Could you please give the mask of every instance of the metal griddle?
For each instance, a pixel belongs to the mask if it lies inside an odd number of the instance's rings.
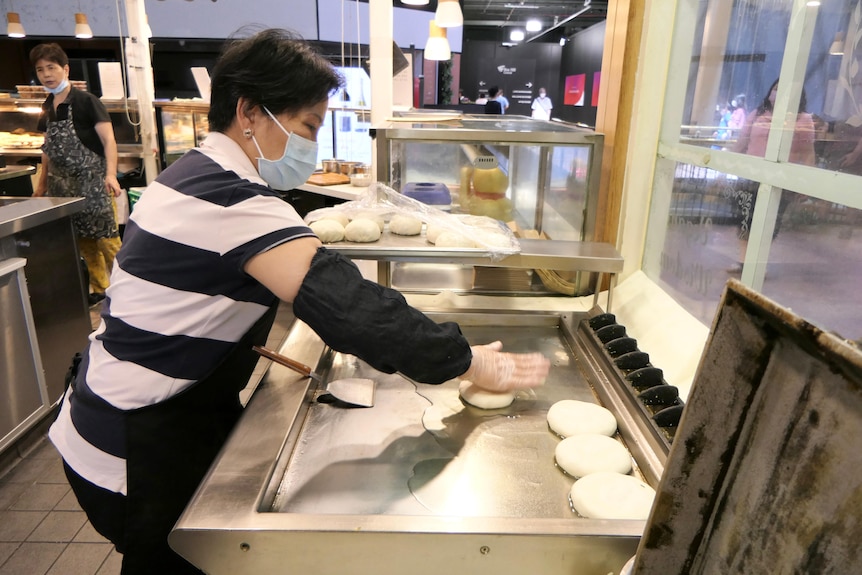
[[[576,327],[587,315],[534,312],[445,312],[424,310],[438,321],[456,320],[473,344],[501,339],[508,351],[541,351],[553,361],[547,385],[521,394],[511,406],[501,410],[480,410],[461,403],[454,380],[439,386],[416,384],[399,375],[383,375],[357,359],[330,351],[303,323],[296,323],[280,352],[314,367],[326,380],[347,377],[368,377],[378,382],[374,408],[352,409],[318,403],[318,385],[281,366],[272,365],[230,440],[170,537],[172,547],[208,573],[424,574],[493,572],[497,575],[529,572],[572,575],[616,573],[635,552],[644,521],[611,521],[580,518],[570,507],[567,494],[574,480],[555,467],[553,451],[559,440],[546,426],[547,409],[561,398],[600,402],[584,370],[587,364]],[[628,446],[648,444],[622,412],[618,439]],[[646,470],[635,456],[635,473],[647,481],[662,474],[652,461]]]

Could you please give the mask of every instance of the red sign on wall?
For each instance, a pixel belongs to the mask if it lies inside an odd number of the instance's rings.
[[[584,106],[585,88],[585,74],[579,74],[577,75],[567,76],[565,82],[564,105]]]
[[[598,72],[594,72],[593,78],[592,93],[591,104],[594,108],[598,106],[599,98],[599,92],[601,76],[601,71],[596,71]]]

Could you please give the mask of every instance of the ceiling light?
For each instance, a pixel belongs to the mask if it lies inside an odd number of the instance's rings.
[[[88,39],[93,37],[92,31],[88,23],[86,15],[82,13],[75,13],[75,37],[81,39]]]
[[[821,2],[818,0],[809,0],[806,4],[807,6],[812,7],[816,7],[821,5]]]
[[[22,38],[26,36],[25,31],[21,23],[19,14],[15,12],[7,12],[7,36],[11,38]]]
[[[438,0],[437,6],[434,19],[439,27],[445,28],[463,26],[463,15],[460,7],[459,0]]]
[[[559,41],[559,45],[562,47],[563,46],[565,46],[567,41],[565,37],[561,37]]]
[[[425,47],[424,58],[428,60],[449,60],[451,57],[451,50],[447,38],[446,29],[439,27],[433,19],[429,23],[429,37]]]
[[[539,32],[542,28],[542,23],[538,20],[532,19],[527,21],[526,26],[526,30],[530,32]]]
[[[510,40],[517,42],[524,40],[525,36],[525,34],[523,30],[515,29],[517,30],[513,30],[510,34]]]
[[[418,6],[427,5],[429,4],[429,0],[401,0],[402,4],[409,5]]]

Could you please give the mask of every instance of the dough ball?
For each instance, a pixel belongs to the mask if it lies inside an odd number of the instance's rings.
[[[440,233],[436,238],[435,245],[438,247],[472,248],[476,245],[468,238],[458,233],[446,230]]]
[[[367,211],[365,212],[360,212],[354,215],[352,219],[353,221],[358,220],[371,220],[377,224],[381,233],[384,231],[385,221],[383,216],[371,211]]]
[[[549,427],[557,434],[565,438],[570,436],[587,433],[611,436],[616,432],[617,423],[612,413],[605,408],[593,403],[574,400],[562,400],[552,405],[549,410],[547,416]]]
[[[390,232],[394,234],[406,236],[411,236],[420,235],[422,228],[422,221],[417,218],[410,216],[401,214],[397,214],[390,220],[389,227]]]
[[[505,392],[501,393],[488,391],[477,386],[472,382],[468,380],[461,380],[459,387],[459,393],[462,399],[467,403],[481,409],[498,409],[507,407],[513,403],[515,396],[515,392]]]
[[[426,227],[426,240],[431,243],[435,244],[439,235],[446,229],[436,224],[430,223]]]
[[[614,472],[627,475],[631,470],[631,457],[627,449],[618,441],[608,436],[595,434],[580,434],[563,439],[555,448],[555,459],[558,465],[568,474],[574,477],[582,477],[599,472]]]
[[[334,212],[326,215],[323,219],[333,220],[339,222],[343,228],[349,223],[350,219],[346,214],[339,212]]]
[[[344,238],[345,230],[342,224],[337,221],[328,218],[316,221],[310,224],[311,230],[316,234],[322,243],[331,243],[340,241]]]
[[[353,219],[345,228],[345,237],[348,241],[360,243],[365,243],[377,241],[381,235],[381,230],[375,221],[366,219]]]
[[[655,490],[647,484],[632,476],[611,472],[600,472],[588,475],[576,481],[570,491],[571,502],[574,509],[583,517],[599,519],[623,519],[646,520],[649,515],[655,495]]]

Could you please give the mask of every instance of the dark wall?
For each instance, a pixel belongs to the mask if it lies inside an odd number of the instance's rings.
[[[594,73],[601,71],[606,22],[602,22],[578,33],[563,47],[558,81],[559,85],[559,90],[555,92],[547,91],[554,104],[553,116],[571,122],[581,123],[594,127],[596,122],[597,108],[592,105],[594,89]],[[585,92],[582,106],[564,105],[566,77],[585,74]]]
[[[507,114],[530,115],[532,99],[538,94],[538,88],[543,85],[551,95],[560,91],[559,78],[561,48],[558,43],[544,43],[538,42],[509,47],[502,46],[500,41],[464,39],[461,60],[460,87],[466,96],[472,100],[477,99],[482,92],[495,85],[502,89],[510,104]]]

